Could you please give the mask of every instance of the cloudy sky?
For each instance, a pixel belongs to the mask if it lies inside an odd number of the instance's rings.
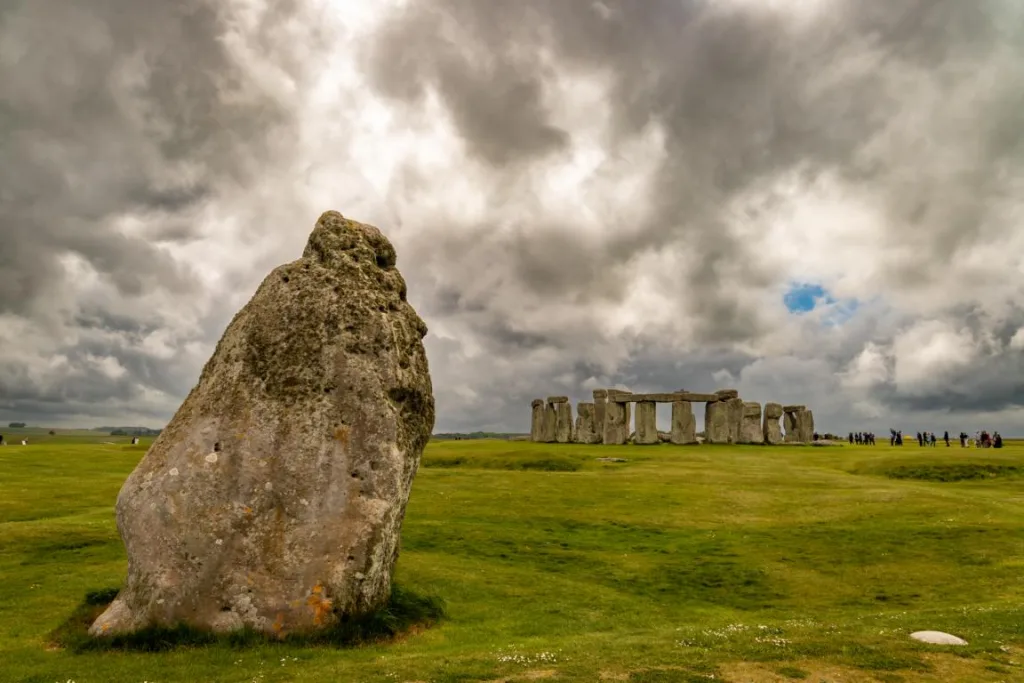
[[[297,258],[318,215],[328,208],[379,226],[395,243],[412,302],[431,328],[426,340],[438,407],[437,430],[528,430],[530,399],[558,393],[582,400],[595,386],[650,390],[738,388],[747,400],[807,403],[822,430],[994,429],[1024,435],[1024,4],[1016,0],[408,0],[96,0],[14,0],[0,4],[0,421],[21,420],[37,425],[164,424],[187,394],[229,320],[273,266]]]

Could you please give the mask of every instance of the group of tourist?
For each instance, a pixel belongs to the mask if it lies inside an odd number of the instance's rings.
[[[7,444],[4,435],[0,434],[0,446],[8,445]],[[28,445],[28,443],[26,439],[22,439],[21,441],[21,445]]]
[[[967,448],[973,445],[979,448],[1003,448],[1003,440],[999,432],[994,432],[990,435],[987,431],[979,431],[973,440],[964,432],[959,433],[959,440],[962,448]],[[920,446],[935,446],[939,440],[934,432],[916,432],[916,438]],[[890,445],[897,446],[903,446],[903,435],[901,430],[890,429]],[[945,431],[941,440],[945,443],[946,447],[950,447],[951,443],[949,432]],[[854,440],[857,435],[850,433],[850,444],[862,442]]]
[[[860,432],[854,433],[850,432],[849,437],[849,444],[866,445],[875,445],[875,435],[870,432]]]

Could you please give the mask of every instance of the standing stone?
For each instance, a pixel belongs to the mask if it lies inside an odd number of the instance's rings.
[[[761,418],[761,404],[754,402],[747,402],[743,404],[743,413],[741,426],[739,443],[746,444],[764,444],[764,439],[763,428]]]
[[[605,414],[608,392],[606,389],[593,389],[594,407],[594,430],[598,438],[597,443],[603,443],[603,427],[605,419]]]
[[[377,228],[352,221],[333,211],[321,215],[300,259],[273,270],[230,323],[193,389],[124,484],[116,502],[117,525],[128,555],[126,586],[89,629],[94,636],[181,625],[220,632],[246,628],[279,635],[314,630],[381,607],[388,599],[409,490],[434,423],[434,400],[423,343],[426,326],[406,300],[406,285],[396,266],[395,249]]]
[[[812,442],[815,429],[814,426],[813,411],[809,410],[805,410],[798,413],[800,419],[799,426],[799,430],[801,441],[808,443]]]
[[[728,443],[729,433],[729,409],[725,401],[717,401],[706,403],[705,416],[705,443],[712,444],[723,444]]]
[[[679,445],[695,444],[698,443],[696,436],[696,424],[692,409],[691,403],[686,401],[676,401],[672,403],[672,416],[670,438],[671,443]]]
[[[782,405],[777,403],[766,403],[764,407],[763,428],[763,433],[764,443],[771,445],[777,445],[783,443],[783,438],[779,420],[783,414]]]
[[[784,439],[784,443],[796,443],[800,442],[801,435],[799,433],[799,420],[797,411],[787,410],[784,408],[784,416],[783,423],[785,432]]]
[[[572,405],[567,400],[563,402],[554,403],[556,407],[556,418],[555,441],[558,443],[571,443],[573,439],[573,428]]]
[[[544,414],[544,409],[545,403],[543,399],[536,399],[532,401],[531,432],[530,437],[532,441],[537,442],[542,441],[543,434]]]
[[[632,403],[628,402],[624,404],[624,422],[627,432],[631,433],[635,431],[632,415]],[[632,392],[623,392],[621,393],[628,394]]]
[[[595,404],[588,402],[579,402],[577,405],[577,415],[575,435],[575,442],[585,444],[594,444],[601,443],[602,439],[597,432],[595,420]]]
[[[603,443],[610,445],[624,445],[629,437],[629,426],[626,421],[628,403],[616,403],[614,399],[613,390],[609,390],[608,402],[606,406],[603,434]]]
[[[738,397],[733,397],[723,401],[726,405],[728,428],[727,443],[734,444],[740,443],[744,411],[744,401]]]
[[[636,426],[634,443],[640,445],[651,445],[659,443],[659,438],[656,423],[656,410],[657,404],[652,401],[641,401],[636,404]]]
[[[557,411],[556,404],[548,403],[545,406],[543,425],[543,431],[541,441],[545,443],[552,443],[556,442],[557,423]]]

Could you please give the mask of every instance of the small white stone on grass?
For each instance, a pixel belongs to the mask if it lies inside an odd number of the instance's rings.
[[[953,635],[947,633],[936,631],[919,631],[911,634],[911,638],[925,643],[941,645],[968,645],[967,641]]]

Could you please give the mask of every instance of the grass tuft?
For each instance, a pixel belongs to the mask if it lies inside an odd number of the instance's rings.
[[[131,633],[97,638],[88,634],[88,629],[119,593],[117,588],[110,588],[87,592],[85,598],[68,619],[49,635],[52,645],[78,653],[106,651],[162,652],[184,648],[194,648],[221,644],[236,648],[248,648],[272,644],[345,648],[374,643],[384,643],[435,624],[445,618],[445,605],[441,597],[419,594],[395,584],[388,603],[377,611],[356,617],[343,617],[331,627],[308,633],[293,633],[281,638],[248,628],[229,633],[219,634],[185,625],[170,627],[151,627]]]

